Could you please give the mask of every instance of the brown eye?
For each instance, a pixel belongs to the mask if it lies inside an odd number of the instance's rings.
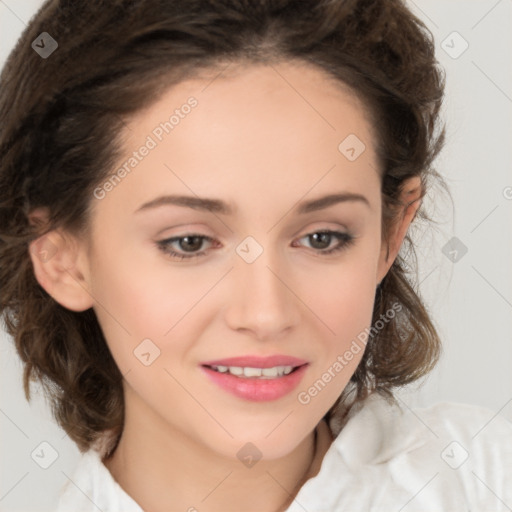
[[[203,238],[199,236],[194,235],[192,236],[187,236],[180,238],[178,244],[180,248],[186,251],[196,251],[200,249],[203,243]]]
[[[320,233],[315,233],[308,235],[310,241],[313,248],[318,249],[325,249],[330,246],[332,239],[332,234],[325,232],[318,232]]]
[[[202,247],[204,242],[213,242],[213,239],[204,235],[190,234],[178,237],[174,237],[157,242],[158,248],[163,252],[173,258],[181,259],[198,257],[206,253],[206,249],[198,252]]]
[[[316,250],[320,255],[327,255],[344,249],[354,242],[354,237],[347,233],[327,230],[325,231],[320,231],[308,234],[300,239],[307,239],[311,248]],[[328,249],[334,239],[339,242],[333,248]]]

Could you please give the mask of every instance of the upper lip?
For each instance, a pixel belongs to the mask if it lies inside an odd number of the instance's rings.
[[[297,367],[308,363],[303,359],[286,355],[272,355],[270,356],[243,356],[207,361],[200,364],[204,366],[217,366],[240,367],[263,368],[271,368],[277,366],[288,366]]]

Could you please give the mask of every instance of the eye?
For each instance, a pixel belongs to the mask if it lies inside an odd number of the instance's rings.
[[[326,255],[340,251],[347,248],[354,242],[354,237],[348,233],[328,230],[324,230],[308,234],[298,240],[308,239],[313,249],[317,250],[320,255]],[[330,247],[333,240],[337,240],[339,242],[332,247]]]
[[[209,249],[198,250],[202,248],[205,241],[211,244],[216,241],[209,236],[196,234],[186,234],[186,235],[174,237],[164,240],[156,242],[159,249],[173,259],[191,259],[205,255]],[[327,230],[310,233],[304,236],[298,240],[309,239],[312,247],[320,255],[327,255],[344,249],[354,242],[354,237],[347,233]],[[333,240],[339,241],[335,246],[329,248]]]
[[[204,241],[213,242],[214,240],[210,237],[204,235],[194,234],[188,234],[183,236],[175,237],[157,242],[159,249],[173,258],[180,259],[188,259],[197,257],[203,255],[207,251],[194,252],[201,248],[204,242]],[[177,252],[172,249],[173,245],[184,252]]]

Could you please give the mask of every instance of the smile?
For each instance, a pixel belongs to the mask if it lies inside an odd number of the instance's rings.
[[[276,366],[269,368],[242,367],[236,366],[211,366],[212,369],[220,373],[227,373],[242,378],[248,378],[271,379],[282,377],[291,373],[299,367],[287,366]]]
[[[215,384],[222,390],[244,400],[260,402],[276,400],[286,396],[298,386],[309,364],[306,360],[290,356],[277,355],[268,357],[254,356],[245,356],[205,362],[200,365],[201,370],[208,376],[209,380]]]

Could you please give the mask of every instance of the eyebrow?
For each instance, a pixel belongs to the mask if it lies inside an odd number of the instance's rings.
[[[145,203],[136,210],[135,213],[167,205],[174,205],[191,208],[197,210],[205,211],[227,215],[233,215],[237,209],[234,206],[219,199],[179,195],[164,195]],[[295,209],[298,214],[304,214],[324,209],[339,203],[348,202],[361,202],[370,208],[370,203],[366,197],[360,194],[348,192],[340,192],[342,193],[331,194],[299,203]]]

